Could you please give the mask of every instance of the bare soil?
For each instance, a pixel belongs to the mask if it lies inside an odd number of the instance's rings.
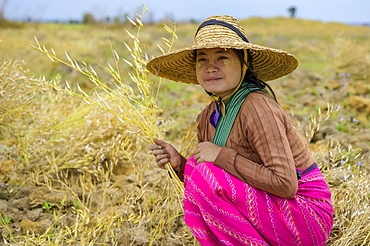
[[[327,111],[327,104],[328,100],[335,107],[345,101],[342,111],[336,116],[323,121],[310,142],[310,148],[314,153],[328,149],[329,142],[341,142],[344,148],[350,144],[353,148],[361,148],[361,155],[370,155],[370,129],[366,127],[367,122],[370,112],[369,86],[364,83],[351,81],[347,81],[347,87],[343,88],[341,75],[337,75],[330,79],[329,86],[320,87],[321,79],[318,75],[299,70],[281,83],[275,82],[271,85],[275,91],[282,106],[288,113],[292,109],[295,113],[294,118],[298,123],[302,136],[309,127],[310,121],[308,114],[304,114],[304,108],[314,111],[317,106],[321,107],[323,114]],[[30,234],[44,234],[49,227],[55,223],[54,212],[59,210],[60,202],[65,200],[65,206],[61,209],[69,211],[63,219],[57,222],[72,227],[76,221],[76,205],[70,192],[53,190],[45,186],[41,186],[28,182],[30,173],[26,172],[13,173],[17,170],[11,169],[13,158],[9,158],[4,153],[10,153],[18,144],[13,140],[5,139],[0,142],[0,175],[7,175],[11,172],[17,176],[17,180],[25,182],[20,185],[0,184],[0,212],[7,221],[9,230],[1,226],[1,238],[8,238],[10,234],[14,236],[20,236]],[[134,183],[133,168],[129,165],[118,168],[111,177],[111,187],[109,188],[114,195],[116,203],[110,206],[116,206],[126,199],[127,192],[142,188]],[[158,169],[153,165],[153,169],[142,179],[151,187],[159,187],[164,186],[166,172]],[[148,245],[148,238],[138,236],[133,239],[127,239],[126,232],[120,232],[123,242],[119,245],[126,245],[127,240],[132,240],[128,245]],[[91,213],[97,213],[96,219],[102,218],[103,212],[94,211],[101,207],[100,201],[92,201],[91,206]],[[168,235],[169,245],[183,245],[184,241],[177,239],[172,235]],[[331,185],[336,185],[336,179],[341,180],[344,174],[338,172],[330,181]],[[175,232],[185,230],[183,222],[179,221]],[[105,214],[109,214],[110,207],[106,206]],[[86,196],[80,188],[80,197]],[[339,131],[339,124],[343,124],[343,129]],[[149,204],[151,201],[141,201]],[[144,153],[148,150],[144,147]],[[315,91],[311,92],[314,86]]]

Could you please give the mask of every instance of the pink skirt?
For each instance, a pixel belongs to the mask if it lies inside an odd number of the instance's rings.
[[[192,156],[185,165],[184,182],[185,187],[184,200],[185,222],[202,246],[211,245],[274,245],[291,246],[303,245],[307,246],[324,245],[329,238],[333,223],[333,208],[331,202],[331,193],[320,171],[317,167],[302,176],[298,183],[298,191],[294,199],[285,199],[253,187],[236,178],[228,172],[212,163],[206,162],[197,164]]]

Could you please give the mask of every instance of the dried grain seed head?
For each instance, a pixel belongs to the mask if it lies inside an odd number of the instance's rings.
[[[161,110],[156,103],[159,91],[159,87],[154,91],[150,77],[145,67],[146,62],[139,36],[140,32],[143,27],[143,23],[140,18],[143,16],[138,15],[138,18],[133,19],[127,18],[137,29],[136,36],[127,31],[127,33],[131,38],[131,44],[124,42],[131,57],[131,60],[119,56],[110,44],[115,65],[102,66],[115,82],[113,88],[101,81],[98,74],[92,66],[81,61],[81,65],[75,61],[66,53],[67,62],[58,57],[53,49],[49,51],[36,40],[36,44],[35,48],[48,56],[52,61],[61,63],[79,72],[84,75],[93,83],[97,86],[95,93],[91,95],[83,90],[78,84],[75,92],[66,80],[64,88],[56,84],[49,85],[60,91],[64,91],[73,96],[77,96],[81,98],[90,105],[96,105],[114,115],[123,124],[127,125],[127,129],[126,133],[133,133],[133,137],[139,134],[144,134],[148,140],[153,141],[154,137],[162,138],[161,126],[156,123],[160,120],[158,115]],[[132,83],[127,82],[122,80],[119,68],[119,63],[122,59],[132,69],[128,73]],[[166,165],[169,172],[170,172],[178,191],[182,192],[183,186],[170,165]],[[164,41],[169,50],[172,46],[172,42],[177,38],[173,30],[165,25],[165,29],[172,34],[172,41],[165,39]]]

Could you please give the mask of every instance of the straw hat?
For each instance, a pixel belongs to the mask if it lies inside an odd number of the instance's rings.
[[[198,29],[192,46],[181,49],[162,55],[151,60],[146,66],[149,71],[155,75],[175,81],[192,84],[199,84],[196,76],[194,50],[206,48],[230,48],[244,50],[249,49],[252,57],[254,71],[259,79],[265,82],[276,79],[290,73],[297,68],[298,62],[294,56],[284,51],[266,47],[250,43],[246,36],[244,29],[239,23],[238,20],[230,16],[211,16],[201,23]]]

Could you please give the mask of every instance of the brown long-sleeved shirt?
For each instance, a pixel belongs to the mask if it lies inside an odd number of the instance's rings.
[[[298,187],[296,167],[302,170],[307,168],[314,163],[312,156],[308,148],[307,144],[294,127],[289,117],[271,96],[264,92],[253,92],[248,95],[237,116],[225,147],[224,146],[214,162],[214,164],[224,169],[239,179],[257,188],[284,198],[291,198],[296,194]],[[212,142],[215,132],[215,128],[209,123],[210,116],[214,109],[213,102],[202,111],[198,117],[198,138],[200,142],[208,141]]]

